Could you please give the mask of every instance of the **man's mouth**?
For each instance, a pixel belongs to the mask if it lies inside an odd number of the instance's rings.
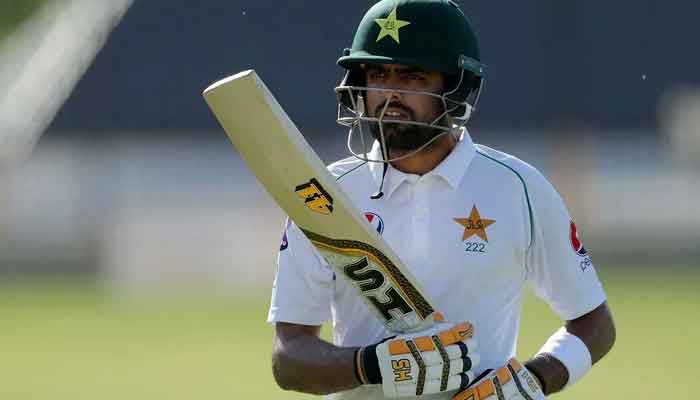
[[[396,102],[392,102],[387,106],[385,104],[379,106],[376,111],[376,115],[380,116],[385,119],[396,120],[411,120],[413,114],[411,111],[401,104]],[[384,111],[384,106],[386,106],[386,110]],[[382,110],[384,112],[382,115]]]
[[[390,119],[395,119],[406,120],[410,117],[408,115],[400,111],[394,110],[388,110],[384,113],[384,117]]]

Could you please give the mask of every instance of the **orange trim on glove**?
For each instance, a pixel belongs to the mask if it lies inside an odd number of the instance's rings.
[[[444,346],[448,346],[470,338],[473,336],[473,327],[468,321],[457,325],[448,330],[438,333],[438,337]],[[422,336],[410,339],[421,352],[436,350],[433,340],[427,336]],[[410,350],[404,339],[389,342],[389,351],[391,355],[410,354]]]

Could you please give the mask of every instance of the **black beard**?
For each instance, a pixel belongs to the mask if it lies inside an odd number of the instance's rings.
[[[444,129],[399,123],[383,123],[384,137],[386,141],[386,146],[388,150],[396,150],[402,152],[408,152],[417,150],[445,131]],[[374,139],[382,141],[379,128],[379,123],[370,123],[370,128]],[[446,127],[448,125],[441,125],[446,122],[443,117],[437,126]]]

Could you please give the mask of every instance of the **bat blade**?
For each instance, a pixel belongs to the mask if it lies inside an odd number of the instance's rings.
[[[215,82],[202,93],[210,108],[245,162],[276,202],[300,228],[338,274],[350,282],[370,307],[389,329],[396,332],[407,332],[430,326],[438,314],[413,276],[393,251],[369,224],[343,191],[263,82],[252,69]]]

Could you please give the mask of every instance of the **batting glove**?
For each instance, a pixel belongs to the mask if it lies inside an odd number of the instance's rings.
[[[513,357],[507,365],[496,370],[488,371],[480,380],[461,392],[454,396],[452,400],[544,400],[545,396],[533,375]]]
[[[428,394],[440,393],[465,387],[475,379],[472,370],[478,365],[479,357],[475,350],[476,341],[473,337],[473,326],[469,323],[452,324],[441,321],[429,329],[415,333],[389,338],[376,344],[358,349],[355,362],[358,379],[365,384],[382,384],[384,395],[388,398],[412,397]]]

